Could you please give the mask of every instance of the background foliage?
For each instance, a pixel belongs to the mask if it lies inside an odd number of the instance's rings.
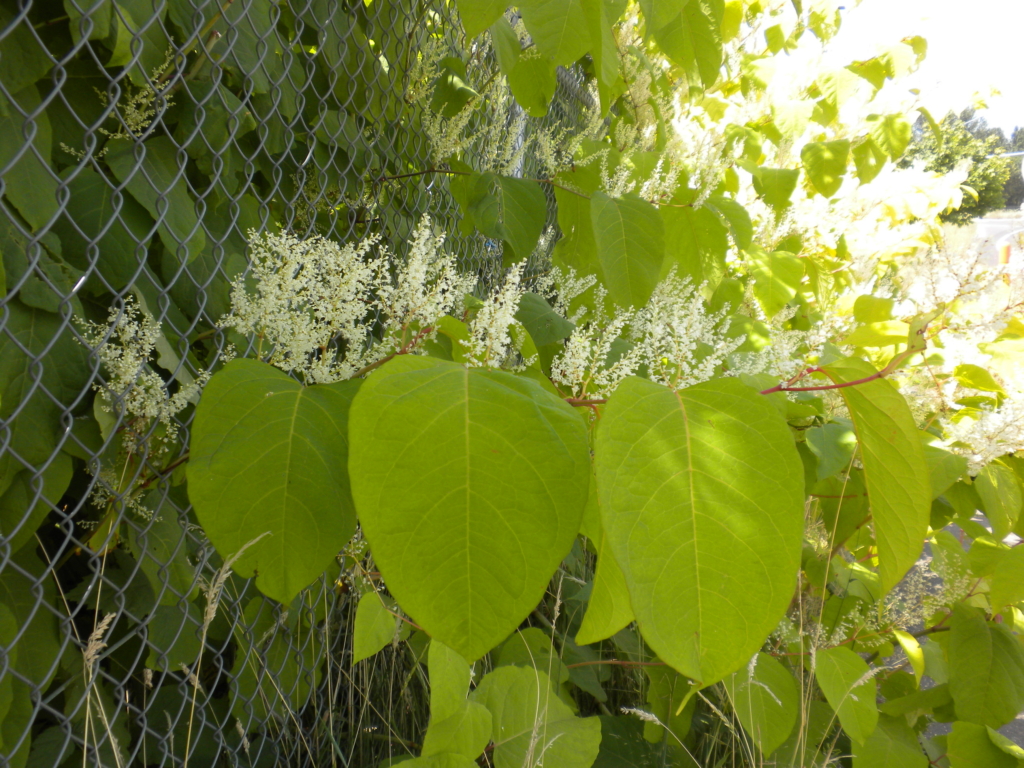
[[[9,765],[294,764],[447,766],[780,765],[928,766],[1016,765],[1024,753],[997,731],[1024,709],[1020,535],[1023,500],[1022,274],[942,250],[937,221],[961,205],[967,175],[896,167],[912,145],[914,105],[888,95],[926,52],[918,37],[837,70],[787,65],[787,52],[827,41],[840,27],[835,3],[547,1],[521,4],[234,0],[224,5],[127,0],[18,4],[0,2],[3,332],[0,336],[0,529],[5,562],[0,573],[0,750]]]

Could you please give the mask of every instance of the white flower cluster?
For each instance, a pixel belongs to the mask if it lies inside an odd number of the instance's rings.
[[[415,232],[408,259],[400,265],[373,235],[356,244],[339,245],[320,236],[304,240],[286,232],[276,234],[250,232],[250,275],[237,278],[231,286],[232,312],[221,320],[221,326],[258,337],[258,353],[283,371],[300,373],[307,383],[326,383],[350,378],[368,366],[430,337],[437,319],[460,308],[465,294],[475,281],[458,273],[454,257],[442,253],[443,238],[432,234],[430,220],[424,216]]]
[[[727,338],[723,312],[709,314],[699,292],[687,278],[679,279],[673,271],[655,290],[647,305],[640,310],[620,309],[608,323],[592,322],[577,328],[567,342],[564,349],[552,362],[551,373],[553,381],[577,397],[608,397],[623,379],[645,368],[649,379],[674,389],[681,389],[711,379],[726,359],[744,340]]]
[[[942,419],[942,425],[947,437],[946,444],[949,449],[968,458],[968,471],[972,474],[978,473],[985,465],[1004,455],[1024,450],[1024,399],[1010,397],[999,407],[990,411],[977,411],[958,419]]]
[[[470,366],[497,368],[508,362],[511,354],[517,351],[512,329],[518,325],[515,316],[524,291],[522,278],[526,263],[525,259],[508,270],[501,285],[497,286],[479,309],[469,325],[469,340],[467,345],[467,357]]]
[[[177,435],[177,424],[174,417],[196,398],[209,378],[209,372],[199,371],[196,378],[180,385],[174,394],[169,394],[167,382],[149,366],[162,335],[160,324],[147,312],[139,308],[132,297],[128,295],[122,309],[111,308],[107,325],[79,320],[83,339],[92,348],[107,372],[107,383],[93,385],[102,402],[103,411],[128,418],[125,441],[139,439],[154,422],[163,425],[165,432],[163,442],[170,442]]]

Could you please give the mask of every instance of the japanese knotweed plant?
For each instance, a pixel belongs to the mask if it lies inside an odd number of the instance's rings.
[[[242,261],[224,278],[217,314],[181,299],[197,328],[184,359],[159,361],[157,321],[132,303],[83,335],[111,382],[95,399],[129,425],[136,468],[106,501],[132,499],[161,481],[188,495],[199,528],[234,573],[285,607],[342,559],[345,589],[357,591],[353,664],[389,646],[413,652],[410,672],[429,680],[429,725],[398,737],[410,752],[409,768],[628,765],[853,765],[857,768],[1016,765],[1024,754],[997,731],[1024,709],[1024,547],[1015,546],[1024,530],[1024,273],[943,248],[937,216],[960,203],[962,178],[895,167],[911,137],[910,113],[927,109],[887,87],[921,61],[925,42],[909,37],[871,59],[835,68],[775,54],[829,39],[839,23],[833,0],[795,3],[530,0],[513,11],[481,0],[457,0],[462,29],[441,29],[432,11],[417,46],[397,51],[366,36],[365,60],[378,75],[408,61],[407,79],[362,105],[392,116],[423,148],[376,162],[348,106],[303,135],[305,158],[343,143],[356,190],[340,175],[311,182],[294,168],[299,223],[278,200],[224,204],[250,213]],[[272,632],[310,629],[282,615],[238,647],[274,659],[293,686],[260,710],[268,719],[284,705],[294,725],[320,672],[300,682],[299,661]],[[165,266],[207,253],[190,207],[172,205],[159,254]],[[195,154],[196,176],[213,166],[197,142],[195,118],[182,118],[173,135]],[[241,668],[228,687],[236,718],[260,683]],[[96,163],[128,180],[129,150],[117,141]],[[467,270],[445,239],[478,245],[487,268]],[[326,38],[303,49],[311,68],[327,67],[338,48]],[[343,242],[329,235],[342,202],[362,230]],[[430,203],[399,212],[400,192],[428,179]],[[457,232],[426,214],[440,198],[458,209]],[[584,106],[576,120],[551,105],[559,87]],[[170,135],[146,139],[152,158],[174,157]],[[189,367],[213,372],[185,381],[160,374]],[[221,128],[243,130],[243,111],[233,107]],[[238,356],[225,363],[215,339],[234,341]],[[142,211],[160,206],[124,181]],[[121,263],[119,291],[142,279]],[[458,55],[443,55],[447,32],[458,38]],[[195,408],[189,433],[174,427]],[[163,454],[153,435],[181,449]],[[331,202],[302,208],[302,195]]]

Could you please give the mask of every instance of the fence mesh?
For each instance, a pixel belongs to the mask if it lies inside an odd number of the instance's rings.
[[[110,372],[83,338],[82,318],[100,324],[130,299],[160,322],[155,370],[173,391],[216,364],[228,344],[244,350],[249,340],[223,333],[217,323],[228,310],[230,281],[245,272],[248,233],[279,228],[348,242],[375,233],[400,256],[420,217],[428,213],[463,266],[487,281],[501,272],[500,244],[459,229],[459,209],[420,124],[425,110],[411,96],[423,74],[424,51],[446,52],[467,67],[493,71],[494,54],[460,40],[452,3],[429,0],[0,0],[0,564],[0,766],[368,765],[408,753],[424,715],[414,710],[423,675],[416,664],[351,663],[354,594],[340,578],[345,561],[285,607],[263,598],[249,581],[232,574],[206,540],[189,507],[184,449],[192,408],[185,409],[167,454],[126,451],[124,437],[135,425],[106,411],[97,392]],[[589,99],[573,72],[560,70],[552,110],[539,124],[577,120]],[[511,142],[523,142],[529,129],[513,110],[504,114]],[[415,657],[425,644],[414,636],[382,653]],[[466,83],[447,77],[454,101]],[[527,155],[516,170],[529,175],[534,161]],[[449,108],[434,92],[434,108]]]

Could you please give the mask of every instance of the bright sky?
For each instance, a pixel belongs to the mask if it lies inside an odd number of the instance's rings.
[[[864,0],[858,7],[855,0],[849,0],[840,33],[830,47],[830,54],[843,56],[848,60],[868,58],[881,46],[890,45],[903,37],[916,34],[925,37],[929,43],[928,56],[920,70],[905,81],[908,88],[918,88],[937,120],[952,108],[958,112],[971,104],[978,93],[990,107],[983,114],[991,125],[1001,127],[1008,137],[1015,126],[1024,126],[1024,0]],[[989,96],[993,87],[1001,92],[1002,96]]]

